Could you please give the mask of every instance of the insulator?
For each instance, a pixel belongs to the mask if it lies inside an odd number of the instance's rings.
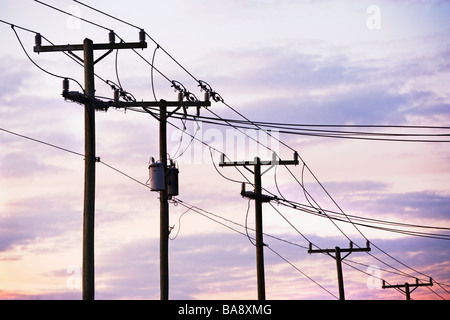
[[[109,42],[111,43],[115,43],[115,34],[113,30],[110,30],[109,35]]]
[[[146,35],[144,29],[141,29],[139,33],[139,41],[141,42],[145,42]]]
[[[114,102],[117,102],[115,103],[119,102],[119,94],[120,94],[118,89],[115,89],[114,92]]]
[[[42,37],[40,33],[36,33],[35,38],[35,46],[41,46],[42,42]]]
[[[66,78],[64,78],[63,81],[63,92],[66,93],[69,91],[69,80]]]

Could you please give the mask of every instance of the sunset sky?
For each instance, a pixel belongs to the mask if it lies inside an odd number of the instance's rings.
[[[261,178],[266,193],[327,212],[329,216],[304,212],[283,201],[263,204],[266,299],[338,299],[335,259],[325,254],[308,254],[309,241],[319,248],[348,247],[350,240],[358,247],[365,247],[367,238],[371,243],[371,253],[354,252],[343,261],[346,299],[405,299],[405,295],[394,289],[382,289],[380,278],[391,284],[415,283],[417,277],[425,284],[432,276],[434,286],[417,288],[411,295],[413,299],[450,299],[450,143],[385,141],[307,136],[248,129],[170,118],[168,128],[168,153],[179,165],[180,195],[170,205],[171,239],[169,243],[170,299],[257,299],[254,235],[254,202],[240,196],[241,182],[254,178],[245,168],[218,167],[222,151],[232,160],[271,159],[273,149],[281,159],[291,160],[295,149],[301,158],[298,166],[274,166]],[[106,1],[94,0],[89,5],[146,30],[154,41],[147,37],[148,49],[115,51],[95,65],[97,97],[113,98],[113,91],[102,79],[119,83],[138,100],[177,100],[177,94],[167,79],[176,80],[197,97],[204,98],[195,79],[206,81],[224,100],[201,110],[201,116],[254,121],[328,126],[321,129],[385,133],[450,134],[450,19],[450,1],[362,1],[228,0]],[[127,42],[139,42],[139,30],[72,1],[42,1],[104,27],[76,19],[31,0],[0,0],[0,147],[0,299],[80,299],[84,170],[84,106],[62,99],[62,79],[54,76],[74,78],[84,87],[83,68],[61,52],[33,53],[35,31],[55,44],[81,44],[86,37],[97,43],[107,43],[109,28]],[[95,299],[159,299],[159,194],[147,188],[149,157],[159,158],[158,120],[144,112],[111,108],[106,112],[96,112],[96,149],[101,161],[96,166],[95,255]],[[329,125],[379,125],[375,128],[333,127]],[[15,31],[29,56],[44,72],[29,60],[10,24],[16,25]],[[414,235],[383,230],[379,227],[400,230]],[[82,90],[73,80],[69,90]],[[154,97],[150,61],[158,69],[153,71]],[[399,126],[418,126],[442,128],[403,128]],[[441,141],[450,141],[450,137],[434,136]],[[186,112],[195,116],[195,107]]]

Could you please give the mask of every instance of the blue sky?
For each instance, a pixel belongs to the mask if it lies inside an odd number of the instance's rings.
[[[450,114],[449,79],[449,1],[222,1],[137,1],[117,2],[89,1],[91,5],[145,29],[158,43],[198,79],[206,81],[223,97],[225,102],[252,120],[310,124],[358,124],[448,126]],[[81,299],[77,276],[81,262],[84,158],[1,131],[0,136],[0,297],[31,299]],[[180,170],[180,201],[201,208],[196,211],[171,203],[170,224],[179,235],[170,244],[170,299],[256,299],[255,249],[244,232],[248,202],[239,195],[241,185],[223,178],[243,180],[242,174],[231,168],[214,169],[212,158],[217,166],[220,155],[196,140],[169,125],[169,153],[177,157]],[[297,246],[266,236],[267,244],[305,273],[300,273],[267,248],[265,252],[267,293],[268,299],[334,299],[338,296],[335,262],[328,256],[306,254],[307,241],[297,231],[321,247],[349,246],[348,237],[358,245],[365,246],[364,234],[383,252],[373,246],[372,255],[352,253],[348,263],[344,268],[347,299],[405,299],[397,290],[369,289],[367,266],[380,267],[381,277],[392,283],[415,282],[414,277],[431,276],[442,284],[450,284],[450,254],[446,240],[410,236],[339,222],[273,204],[296,227],[296,231],[269,205],[264,205],[264,232],[301,246]],[[448,143],[410,143],[350,140],[279,134],[279,140],[294,148],[344,212],[350,215],[414,224],[449,228],[450,192],[447,185],[450,177]],[[159,299],[159,195],[98,162],[96,194],[96,298],[101,299]],[[5,45],[0,50],[0,128],[50,143],[79,153],[84,151],[84,107],[61,99],[61,80],[41,72],[28,60],[9,25],[2,22],[0,32]],[[97,112],[97,154],[103,161],[144,183],[148,178],[148,157],[158,157],[158,122],[143,113],[111,109],[106,113]],[[77,20],[32,1],[1,1],[1,20],[39,32],[56,44],[81,43],[86,36],[97,42],[108,42],[107,31]],[[322,209],[340,211],[312,175],[301,166],[291,167],[293,176],[284,167],[274,168],[263,176],[263,186],[276,194],[275,178],[283,197],[307,205],[309,200],[296,180],[303,178],[305,187]],[[153,100],[149,65],[133,52],[122,50],[117,57],[117,70],[122,86],[140,100]],[[239,160],[254,157],[247,137],[244,144],[235,145],[227,138],[237,134],[235,130],[209,124],[186,122],[186,132]],[[33,53],[34,34],[16,29],[29,55],[42,67],[56,74],[73,77],[83,84],[83,69],[61,53]],[[129,42],[139,40],[136,29],[101,15],[72,1],[45,1],[107,27]],[[201,98],[197,83],[169,57],[157,49],[154,66]],[[176,93],[164,77],[155,72],[154,83],[157,99],[176,100]],[[117,82],[114,53],[97,64],[94,71],[103,78]],[[422,287],[413,293],[415,299],[449,299],[449,293],[436,284],[432,291]],[[213,103],[209,109],[223,118],[241,118],[222,103]],[[98,79],[96,83],[97,95],[112,97],[112,90]],[[372,17],[371,5],[379,9],[379,24],[372,30],[367,24]],[[292,159],[292,150],[278,143],[278,153],[282,159]],[[150,62],[156,45],[147,39],[149,46],[140,53]],[[247,226],[254,227],[254,203],[250,203]],[[182,130],[184,122],[173,118],[170,123]],[[238,233],[216,222],[220,221],[245,234]],[[446,230],[417,230],[446,234]],[[246,131],[250,135],[263,136],[262,132]],[[214,116],[207,109],[201,115]],[[261,157],[271,156],[259,149]],[[73,81],[70,90],[79,90]]]

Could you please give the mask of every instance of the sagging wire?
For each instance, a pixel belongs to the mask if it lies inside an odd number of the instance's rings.
[[[245,229],[247,237],[251,244],[256,247],[256,243],[254,242],[253,241],[249,235],[248,230],[248,219],[249,211],[250,207],[251,199],[250,200],[249,198],[246,212],[245,221]]]
[[[45,69],[36,63],[30,56],[26,50],[13,24],[11,24],[11,28],[13,31],[23,51],[27,57],[37,68],[46,73],[54,77],[61,79],[69,79],[73,81],[78,84],[84,93],[84,89],[82,85],[75,79],[70,77],[62,76],[59,75],[49,71]],[[36,40],[40,42],[41,35],[38,33],[36,33]]]
[[[190,206],[189,208],[182,213],[178,219],[178,228],[176,233],[174,237],[172,238],[170,237],[170,233],[171,233],[175,226],[174,224],[172,227],[169,227],[169,239],[173,241],[174,240],[178,237],[181,227],[181,218],[187,213],[192,210],[193,210],[194,206]],[[175,206],[176,205],[179,203],[178,202],[174,200],[173,202]]]

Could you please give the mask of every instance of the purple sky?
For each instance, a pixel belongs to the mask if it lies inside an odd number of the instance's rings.
[[[311,124],[449,126],[450,112],[449,21],[450,1],[273,1],[269,0],[229,1],[132,1],[126,8],[120,1],[95,1],[88,4],[144,28],[158,43],[196,77],[209,83],[233,108],[253,121]],[[81,265],[84,158],[10,133],[13,132],[80,153],[84,150],[84,106],[62,100],[61,80],[38,69],[27,58],[9,25],[1,22],[0,83],[0,298],[27,299],[80,299],[79,274]],[[270,159],[271,153],[251,141],[249,135],[276,150],[282,159],[292,159],[293,151],[260,131],[248,130],[245,136],[233,128],[187,121],[185,133],[168,125],[168,152],[179,163],[180,199],[187,206],[170,204],[171,237],[178,236],[169,242],[170,299],[256,299],[255,249],[244,229],[249,201],[240,196],[241,185],[224,178],[245,181],[241,173],[231,167],[217,169],[221,150],[234,160],[251,160],[255,155]],[[273,168],[263,176],[263,187],[279,196],[309,206],[313,199],[320,208],[353,216],[450,229],[450,158],[448,143],[414,143],[335,139],[273,133],[280,141],[294,149],[334,199],[335,204],[303,165]],[[364,248],[367,237],[373,243],[371,253],[353,253],[345,260],[344,277],[347,299],[404,299],[404,295],[393,289],[382,290],[372,273],[393,284],[432,279],[441,284],[417,289],[411,296],[416,299],[450,299],[450,248],[446,240],[405,235],[329,219],[272,202],[263,206],[265,242],[266,295],[268,299],[335,299],[338,295],[335,261],[327,255],[307,254],[308,240],[322,248],[349,247],[349,239]],[[98,162],[96,193],[96,299],[159,299],[159,203],[158,194]],[[158,122],[148,114],[112,109],[96,113],[97,153],[102,161],[144,183],[148,178],[148,159],[158,156]],[[86,36],[96,42],[108,42],[107,31],[77,20],[32,1],[0,0],[1,20],[36,31],[56,44],[81,43]],[[121,85],[139,100],[153,100],[149,65],[132,51],[121,50],[116,59]],[[83,68],[61,53],[33,53],[34,34],[15,28],[26,50],[38,65],[55,74],[71,77],[83,83]],[[45,1],[112,29],[128,42],[138,41],[138,31],[72,1]],[[161,50],[156,50],[155,67],[171,79],[178,81],[198,97],[203,96],[194,80]],[[115,52],[94,66],[99,77],[117,82]],[[175,100],[176,94],[168,81],[155,71],[154,83],[157,99]],[[213,102],[209,110],[225,118],[244,120],[224,104]],[[97,78],[96,95],[113,97],[110,87]],[[254,237],[254,204],[252,200],[247,221],[249,237]],[[448,235],[448,230],[406,227],[402,230]],[[138,52],[150,62],[156,45],[147,38],[148,48]],[[170,118],[171,125],[183,130],[183,121]],[[242,172],[249,181],[254,177],[243,168]],[[296,179],[304,182],[308,197]],[[207,109],[201,115],[215,117]],[[216,149],[213,153],[200,140]],[[71,90],[80,90],[72,80]]]

